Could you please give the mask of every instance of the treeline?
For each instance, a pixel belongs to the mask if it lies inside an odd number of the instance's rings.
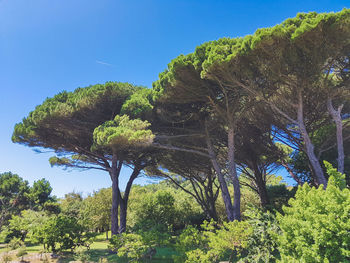
[[[7,224],[8,220],[14,215],[18,215],[23,210],[29,209],[38,211],[43,209],[52,211],[56,210],[55,202],[57,202],[57,198],[51,195],[52,188],[47,180],[43,179],[34,182],[31,187],[28,182],[19,176],[10,172],[7,172],[0,174],[0,229]]]
[[[1,213],[7,215],[1,227],[0,242],[8,243],[11,248],[15,249],[26,244],[42,244],[45,250],[54,252],[69,250],[73,251],[79,247],[89,247],[99,233],[104,233],[107,241],[110,237],[110,213],[112,205],[112,188],[107,188],[96,191],[85,198],[81,194],[73,192],[66,194],[64,198],[59,199],[51,195],[52,188],[46,179],[35,181],[32,187],[18,175],[10,173],[2,173],[0,177],[0,198],[4,205],[0,207]],[[173,246],[175,241],[173,237],[181,234],[184,229],[191,228],[200,229],[204,222],[211,219],[201,205],[188,193],[182,189],[192,190],[188,180],[175,183],[168,179],[158,183],[143,186],[135,185],[130,195],[128,210],[128,232],[142,237],[144,247],[148,249],[164,246]],[[285,184],[281,182],[282,178],[271,175],[269,187],[270,197],[276,209],[280,209],[294,193],[293,188],[287,189]],[[255,191],[248,187],[243,187],[242,192],[245,197],[242,207],[244,213],[253,207],[259,207],[259,198]],[[217,199],[214,203],[218,223],[226,221],[225,209],[222,200]],[[13,206],[17,209],[8,209]],[[275,189],[279,189],[277,195]],[[111,247],[113,250],[113,242],[113,238]]]
[[[67,168],[98,169],[108,172],[112,182],[111,235],[119,235],[127,230],[128,209],[133,182],[141,174],[166,178],[196,200],[207,218],[219,221],[220,217],[215,203],[219,199],[223,201],[226,221],[242,221],[243,185],[256,192],[260,200],[260,205],[266,209],[271,205],[267,187],[269,176],[283,166],[298,185],[309,185],[326,190],[329,178],[323,160],[330,161],[341,174],[349,170],[348,137],[350,59],[350,11],[346,9],[337,13],[302,13],[271,28],[258,29],[254,34],[239,38],[225,38],[205,43],[196,48],[193,53],[176,57],[154,83],[152,89],[126,83],[110,82],[77,89],[72,92],[64,91],[46,100],[15,126],[12,141],[32,147],[49,148],[57,154],[50,159],[51,164]],[[119,180],[123,167],[130,167],[132,171],[125,189],[120,189]],[[346,184],[350,184],[350,173],[347,173]],[[190,186],[182,187],[183,180]]]

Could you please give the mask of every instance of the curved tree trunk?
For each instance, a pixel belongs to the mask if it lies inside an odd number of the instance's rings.
[[[122,198],[120,190],[118,188],[118,193],[120,200],[120,222],[118,232],[119,234],[124,232],[126,231],[127,215],[127,206],[131,188],[134,180],[136,179],[139,174],[141,170],[141,168],[139,167],[134,167],[134,169],[128,181],[127,185],[125,189],[124,195]]]
[[[230,194],[224,177],[221,171],[220,165],[219,164],[216,159],[214,150],[211,142],[210,139],[207,128],[206,129],[206,141],[208,149],[208,153],[214,169],[218,177],[219,182],[222,196],[225,206],[227,216],[229,221],[231,221],[235,220],[234,211],[234,209],[232,203]]]
[[[319,161],[316,156],[314,150],[314,146],[312,143],[307,131],[304,123],[303,110],[303,106],[302,95],[300,91],[299,94],[299,98],[297,114],[297,120],[300,133],[303,140],[307,156],[315,174],[315,178],[318,185],[322,184],[325,189],[327,186],[327,181],[325,177],[321,166]]]

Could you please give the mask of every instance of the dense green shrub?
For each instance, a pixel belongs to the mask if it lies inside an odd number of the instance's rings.
[[[326,190],[321,186],[317,189],[306,184],[299,188],[294,199],[289,200],[290,207],[283,207],[284,215],[279,214],[277,218],[283,234],[278,238],[279,248],[281,255],[281,262],[350,262],[350,193],[349,189],[345,188],[345,176],[337,172],[329,163],[325,162],[325,165],[330,176]]]
[[[251,234],[252,230],[248,223],[235,221],[226,223],[225,221],[222,226],[217,227],[213,221],[209,223],[206,222],[202,225],[203,231],[199,231],[191,227],[186,229],[179,237],[176,246],[179,255],[174,258],[175,262],[198,263],[213,263],[222,260],[236,260],[240,257],[241,253],[247,246],[248,242],[248,238]]]
[[[276,235],[280,234],[280,229],[275,218],[274,214],[268,211],[267,212],[256,209],[246,210],[245,216],[248,222],[252,229],[252,234],[248,237],[248,241],[247,245],[246,254],[239,262],[253,263],[272,262],[276,262],[276,260],[279,256],[278,245],[276,241]]]
[[[148,244],[145,243],[141,235],[130,233],[123,233],[121,234],[112,236],[108,248],[116,253],[117,253],[117,255],[121,257],[125,257],[132,260],[139,260],[144,257],[145,257],[147,253],[152,247]]]
[[[39,231],[35,233],[35,237],[45,248],[54,252],[58,250],[64,250],[69,249],[73,250],[77,247],[84,246],[88,248],[92,242],[92,241],[96,234],[86,231],[88,230],[85,226],[80,224],[76,218],[69,217],[62,215],[58,215],[49,218],[42,226]]]
[[[173,256],[174,258],[175,263],[181,263],[186,261],[187,257],[187,252],[202,248],[207,246],[207,241],[200,231],[196,228],[192,226],[188,226],[188,227],[183,230],[183,231],[178,237],[176,241],[175,248],[177,254]]]
[[[39,243],[39,240],[36,239],[36,235],[38,232],[49,218],[47,214],[43,212],[39,212],[31,210],[23,210],[20,215],[14,216],[9,220],[9,225],[4,229],[4,233],[6,236],[5,242],[6,241],[10,240],[15,237],[20,239],[25,241],[25,238],[29,238],[32,243]]]

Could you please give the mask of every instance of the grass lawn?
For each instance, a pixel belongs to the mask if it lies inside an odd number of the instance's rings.
[[[98,262],[99,258],[107,258],[108,262],[127,263],[128,260],[124,258],[120,258],[115,254],[110,253],[108,249],[108,241],[105,240],[105,235],[99,235],[96,240],[92,245],[91,243],[90,249],[88,253],[90,257],[90,261],[94,262]],[[162,248],[157,248],[157,254],[153,257],[151,261],[147,260],[141,261],[139,262],[148,262],[171,263],[173,262],[172,257],[176,252],[170,248],[164,247],[160,247]],[[57,263],[67,263],[70,261],[74,261],[74,253],[68,252],[63,252],[59,259],[51,261]],[[27,256],[33,256],[33,254],[38,254],[43,249],[43,245],[33,245],[27,244],[27,251],[29,255]],[[0,244],[0,255],[6,251],[6,244]],[[15,252],[11,252],[13,255],[13,260],[15,260]],[[29,261],[32,262],[43,262],[38,260]]]

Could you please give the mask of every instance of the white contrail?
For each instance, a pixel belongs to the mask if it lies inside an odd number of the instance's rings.
[[[112,64],[108,63],[102,61],[96,60],[96,63],[108,66],[114,66]]]

